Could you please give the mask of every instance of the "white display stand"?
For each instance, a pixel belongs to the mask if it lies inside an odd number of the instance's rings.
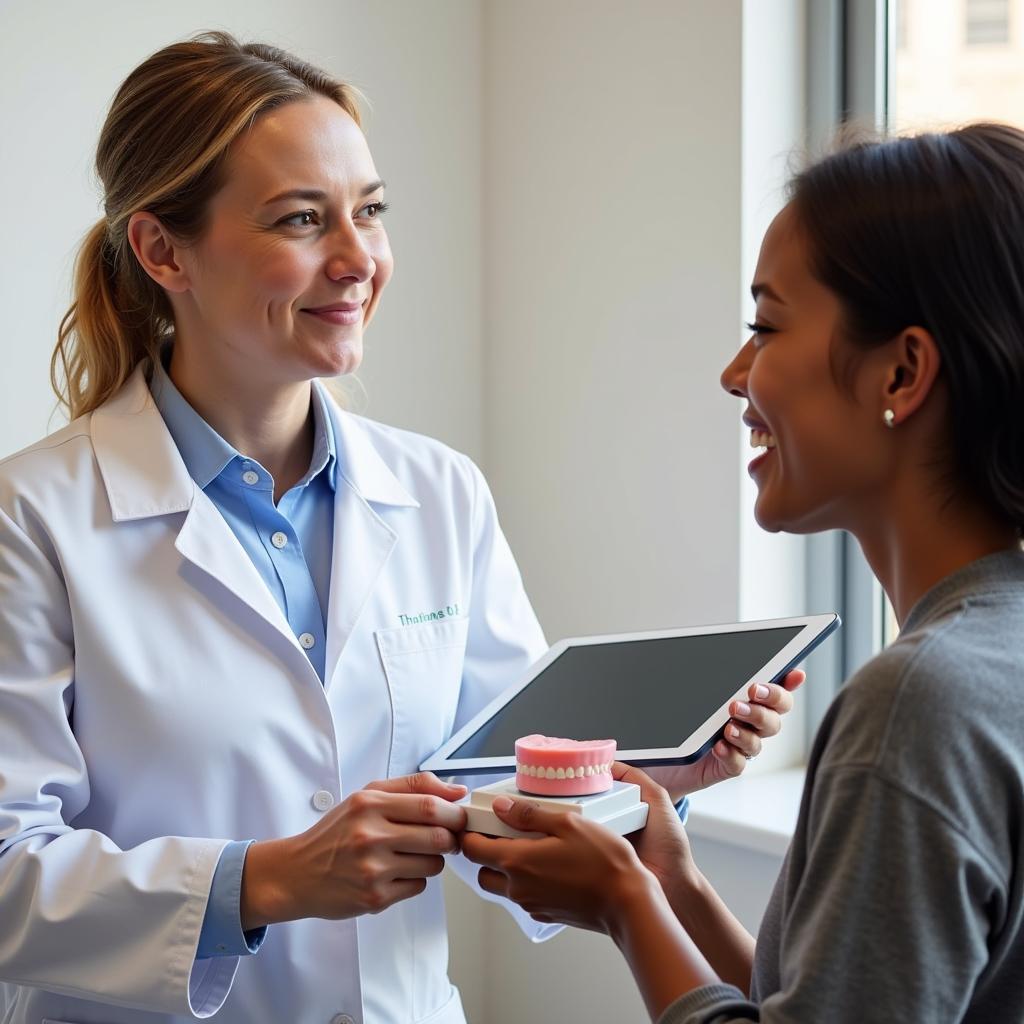
[[[490,807],[497,796],[506,796],[519,801],[527,801],[545,809],[565,813],[575,813],[605,826],[618,835],[625,835],[643,828],[647,821],[648,805],[639,799],[640,789],[639,785],[615,781],[611,789],[601,793],[582,796],[554,797],[523,793],[517,788],[515,776],[474,790],[460,802],[467,812],[467,830],[507,838],[540,838],[544,833],[518,831],[500,820]]]

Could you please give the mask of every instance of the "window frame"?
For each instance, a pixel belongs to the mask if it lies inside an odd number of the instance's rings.
[[[823,153],[843,123],[861,123],[880,131],[886,128],[894,71],[888,48],[895,37],[895,8],[888,0],[817,0],[807,5],[808,147],[811,154]],[[834,640],[810,655],[805,666],[812,683],[808,688],[806,702],[809,733],[813,735],[842,682],[881,649],[884,640],[885,598],[855,539],[843,530],[808,536],[805,583],[808,609],[837,609],[844,625]]]

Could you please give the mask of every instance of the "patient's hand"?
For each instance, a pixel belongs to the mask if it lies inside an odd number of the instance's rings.
[[[793,693],[806,679],[805,673],[798,669],[788,673],[780,684],[755,684],[750,687],[748,702],[734,701],[730,708],[732,716],[725,729],[725,735],[699,760],[690,765],[650,767],[647,773],[669,792],[674,802],[686,795],[742,773],[748,760],[760,753],[763,740],[780,732],[782,716],[792,709],[794,702]]]
[[[499,818],[518,830],[546,833],[542,838],[508,839],[467,832],[462,835],[462,851],[469,860],[481,865],[479,884],[485,891],[512,899],[539,921],[557,922],[611,934],[620,913],[655,883],[629,842],[598,823],[583,819],[579,814],[548,811],[523,798],[513,801],[501,796],[491,805]],[[676,827],[682,830],[671,803],[667,803]]]
[[[553,812],[540,807],[525,797],[513,801],[500,797],[491,805],[500,820],[519,830],[545,833],[542,838],[505,839],[464,832],[461,849],[468,859],[483,866],[479,874],[481,889],[513,900],[539,920],[559,922],[610,934],[627,899],[635,899],[655,879],[671,903],[682,900],[704,881],[692,859],[689,843],[669,795],[640,769],[617,762],[612,766],[615,779],[639,785],[649,809],[646,827],[626,839],[577,814]]]

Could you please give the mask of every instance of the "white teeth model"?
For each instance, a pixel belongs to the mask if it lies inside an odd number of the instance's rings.
[[[516,767],[516,772],[531,777],[555,779],[567,779],[591,777],[611,772],[611,763],[604,763],[596,765],[582,765],[577,767],[559,768],[528,765],[517,762]]]
[[[752,429],[750,435],[750,448],[765,448],[772,449],[776,447],[776,443],[773,435],[767,432]]]

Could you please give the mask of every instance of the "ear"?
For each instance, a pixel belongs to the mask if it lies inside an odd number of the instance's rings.
[[[133,213],[128,221],[127,235],[129,243],[140,265],[153,281],[169,292],[185,292],[191,283],[181,261],[181,248],[156,216],[146,211]]]
[[[917,412],[924,404],[933,390],[941,368],[941,359],[938,348],[931,333],[921,327],[911,327],[904,330],[891,344],[891,356],[886,374],[882,410],[891,409],[894,414],[894,426],[903,423]]]

